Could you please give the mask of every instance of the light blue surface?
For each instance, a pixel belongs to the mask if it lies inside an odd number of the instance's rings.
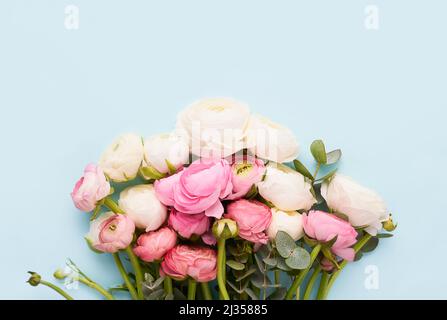
[[[264,114],[292,128],[302,144],[301,160],[310,165],[311,160],[307,150],[312,139],[323,138],[330,148],[341,147],[344,153],[340,170],[382,194],[399,224],[396,237],[383,241],[377,251],[347,268],[334,286],[331,298],[343,299],[447,298],[447,277],[442,275],[447,262],[445,234],[447,214],[444,210],[447,150],[447,88],[446,1],[369,0],[321,1],[262,1],[258,0],[230,1],[116,1],[104,0],[42,1],[2,0],[0,6],[0,38],[1,178],[1,283],[0,298],[59,299],[56,294],[43,287],[33,288],[26,284],[27,270],[36,270],[50,280],[52,272],[70,257],[88,274],[106,286],[121,283],[110,256],[96,255],[87,249],[82,236],[88,230],[88,217],[73,208],[69,195],[85,164],[95,160],[116,135],[130,131],[148,135],[172,129],[178,111],[196,99],[209,96],[231,96],[251,104],[253,111]],[[73,3],[80,8],[80,29],[72,32],[64,28],[64,7]],[[366,30],[364,9],[367,4],[379,5],[380,30]],[[369,265],[379,266],[380,290],[365,290],[365,267]],[[70,292],[77,298],[96,298],[97,294],[85,289]]]

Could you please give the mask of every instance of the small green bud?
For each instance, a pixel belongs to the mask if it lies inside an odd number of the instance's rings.
[[[65,279],[68,275],[68,274],[64,272],[65,271],[61,269],[57,269],[53,274],[53,276],[57,279],[61,280]]]
[[[236,237],[238,234],[238,227],[236,222],[230,219],[220,219],[222,220],[217,220],[214,224],[212,229],[214,234],[217,239],[227,239]]]
[[[41,280],[41,276],[34,272],[30,271],[28,272],[31,276],[27,282],[32,286],[38,286],[40,284]]]
[[[383,227],[386,231],[390,232],[394,231],[397,227],[397,224],[394,224],[393,219],[392,221],[392,216],[390,213],[389,219],[387,221],[383,222]]]

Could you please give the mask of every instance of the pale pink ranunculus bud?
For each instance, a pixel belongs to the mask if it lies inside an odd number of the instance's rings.
[[[137,228],[144,229],[146,232],[156,230],[167,220],[167,208],[157,199],[153,184],[143,184],[129,187],[125,189],[120,193],[120,197],[118,203],[121,208],[134,222]]]
[[[134,222],[128,216],[121,214],[115,214],[112,212],[108,212],[101,215],[90,223],[90,232],[86,235],[86,239],[93,248],[103,252],[114,253],[129,246],[133,239],[135,228]]]
[[[316,200],[311,192],[311,181],[296,171],[284,165],[270,162],[267,166],[266,172],[264,180],[257,184],[259,193],[263,198],[271,202],[274,206],[283,211],[309,210],[316,202]]]
[[[200,236],[207,232],[210,228],[211,218],[207,217],[204,213],[194,214],[186,214],[178,211],[172,208],[168,218],[168,222],[169,226],[179,233],[179,235],[185,238],[189,238],[193,235]]]
[[[243,197],[249,192],[253,185],[255,185],[262,180],[265,170],[264,162],[260,159],[250,156],[237,155],[228,159],[231,164],[231,179],[233,187],[231,194],[225,200],[235,200],[239,199]]]
[[[206,98],[193,103],[179,114],[177,120],[177,129],[184,131],[188,137],[192,153],[203,158],[224,158],[241,150],[246,147],[246,131],[248,124],[250,114],[249,107],[245,104],[230,98]]]
[[[251,115],[247,131],[247,145],[250,151],[257,156],[264,159],[281,163],[293,161],[297,156],[299,151],[299,145],[295,136],[291,130],[263,116],[257,115]]]
[[[236,221],[239,231],[239,236],[244,239],[256,244],[266,244],[268,241],[268,236],[266,235],[266,231],[271,223],[272,215],[270,208],[261,202],[254,200],[242,199],[229,203],[227,207],[227,212],[224,217]]]
[[[94,210],[98,202],[108,196],[111,190],[110,185],[106,178],[102,169],[94,164],[88,164],[84,170],[84,175],[79,179],[74,188],[71,194],[71,196],[75,206],[82,211],[87,212]]]
[[[169,171],[168,163],[178,169],[180,168],[189,161],[189,147],[187,137],[179,132],[154,135],[149,137],[144,140],[144,157],[146,165],[152,166],[158,171],[162,173],[168,173]]]
[[[337,217],[338,216],[321,211],[311,211],[302,215],[303,225],[306,235],[311,238],[321,242],[327,242],[337,237],[335,243],[332,245],[331,250],[335,255],[349,261],[353,260],[355,256],[354,250],[352,247],[356,242],[357,232],[350,223]]]
[[[177,280],[182,280],[188,277],[190,277],[199,282],[208,282],[216,278],[217,268],[217,256],[216,251],[210,248],[182,245],[178,245],[167,252],[161,265],[161,272]]]
[[[99,163],[99,166],[103,169],[105,173],[112,181],[119,182],[125,182],[134,179],[137,175],[144,156],[144,151],[143,142],[141,136],[134,134],[124,134],[116,139],[104,152],[101,156]]]
[[[231,170],[227,160],[223,159],[216,160],[208,159],[200,159],[193,162],[190,166],[179,172],[171,176],[155,181],[155,189],[158,199],[165,205],[174,207],[178,211],[188,214],[195,214],[204,212],[206,216],[220,218],[224,211],[221,199],[225,199],[230,193],[232,189],[231,176]]]
[[[137,240],[137,244],[133,250],[136,255],[142,260],[148,262],[152,262],[160,259],[165,255],[168,250],[172,249],[175,245],[177,240],[177,236],[175,232],[168,227],[164,227],[156,231],[153,231],[140,235]]]
[[[267,234],[270,240],[275,239],[278,231],[282,231],[288,234],[296,241],[304,236],[304,232],[302,222],[302,216],[299,212],[295,211],[282,211],[276,208],[272,208],[272,220],[267,230]]]
[[[322,184],[321,189],[321,195],[326,201],[328,206],[332,209],[347,216],[351,224],[355,227],[366,227],[365,231],[374,236],[382,229],[382,222],[388,220],[389,216],[389,212],[383,199],[374,191],[360,185],[347,176],[337,173],[328,181]]]

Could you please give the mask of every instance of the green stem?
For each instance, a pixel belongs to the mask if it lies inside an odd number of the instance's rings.
[[[41,284],[50,288],[54,290],[61,295],[67,300],[74,300],[73,297],[72,297],[62,289],[59,287],[49,282],[42,280],[40,280],[39,284]]]
[[[123,214],[125,213],[111,197],[106,197],[104,200],[104,205],[108,208],[113,212],[117,214]]]
[[[137,294],[138,300],[144,300],[142,288],[143,276],[140,264],[139,263],[138,259],[133,252],[131,247],[130,246],[125,249],[125,250],[127,254],[128,255],[133,268],[134,269],[136,285],[137,289]]]
[[[201,285],[203,295],[205,300],[213,300],[210,288],[208,282],[202,282]]]
[[[275,270],[274,273],[275,285],[279,285],[280,283],[280,270]]]
[[[286,300],[292,300],[293,296],[300,285],[305,278],[312,266],[312,265],[321,249],[321,244],[317,244],[313,249],[310,255],[310,263],[308,267],[300,272],[298,276],[296,276],[293,282],[286,295]]]
[[[130,280],[126,271],[122,263],[120,258],[119,253],[114,253],[113,256],[114,260],[119,271],[126,285],[133,300],[137,300],[138,298],[137,293],[134,286]]]
[[[321,270],[321,266],[319,266],[315,268],[310,278],[304,293],[303,300],[309,300],[312,293],[313,288],[316,281]]]
[[[168,294],[173,294],[173,290],[172,279],[170,277],[166,276],[165,275],[164,284],[164,289],[167,295]]]
[[[218,266],[217,275],[217,279],[219,290],[221,297],[222,300],[230,300],[226,287],[225,278],[226,260],[225,262],[226,257],[225,246],[225,239],[219,239],[218,242],[218,249],[217,268]]]
[[[115,300],[115,299],[108,291],[98,284],[85,278],[81,277],[78,277],[73,279],[73,280],[78,281],[88,286],[89,287],[94,289],[104,296],[107,300]]]
[[[194,279],[190,278],[189,280],[188,278],[188,288],[187,299],[190,300],[195,300],[196,293],[197,283]]]
[[[329,276],[328,272],[323,271],[321,279],[320,284],[320,286],[317,295],[317,300],[324,300],[325,298],[328,286],[328,282]]]
[[[347,265],[348,261],[344,260],[339,264],[339,269],[335,272],[332,275],[329,280],[326,291],[325,292],[325,296],[322,298],[326,299],[328,294],[334,283],[337,278],[345,266]],[[370,234],[366,233],[354,246],[353,248],[356,254],[372,237]]]

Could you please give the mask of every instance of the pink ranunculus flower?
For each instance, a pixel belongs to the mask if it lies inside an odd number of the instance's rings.
[[[322,242],[326,242],[338,237],[330,250],[337,256],[349,261],[353,261],[355,254],[354,249],[350,247],[356,243],[357,232],[350,223],[337,217],[338,216],[321,211],[310,211],[309,213],[302,216],[304,231],[309,237]]]
[[[227,207],[227,213],[224,217],[236,221],[239,229],[239,236],[244,239],[256,244],[266,244],[268,241],[268,237],[265,232],[271,223],[272,217],[271,209],[260,201],[241,199],[230,203]]]
[[[177,280],[183,280],[189,276],[199,282],[207,282],[216,278],[217,268],[217,258],[216,251],[210,248],[202,247],[195,247],[184,245],[178,245],[167,252],[161,265],[161,272]]]
[[[226,199],[229,200],[234,200],[239,199],[243,197],[249,192],[253,185],[261,181],[266,169],[263,161],[254,157],[250,156],[246,156],[238,155],[239,156],[234,156],[231,162],[231,179],[233,187],[232,192]]]
[[[200,236],[207,232],[210,228],[210,223],[211,218],[207,217],[204,213],[198,214],[186,214],[178,211],[172,208],[169,217],[168,224],[184,238],[190,238],[193,234]]]
[[[209,230],[201,236],[202,241],[206,244],[210,246],[214,246],[217,244],[217,240],[212,231],[212,229]]]
[[[215,160],[207,159],[208,160],[200,159],[195,161],[187,168],[172,176],[155,181],[155,188],[157,196],[162,203],[168,206],[172,206],[178,211],[188,214],[196,214],[204,212],[206,216],[220,218],[225,210],[220,200],[226,198],[230,193],[232,189],[231,176],[231,170],[228,161],[224,159]]]
[[[129,246],[133,239],[135,228],[134,222],[128,216],[121,214],[117,215],[112,212],[107,212],[91,222],[90,226],[90,230],[86,237],[87,240],[91,246],[95,249],[103,252],[114,253]]]
[[[106,178],[102,169],[98,166],[94,164],[88,164],[84,170],[84,175],[79,179],[74,188],[71,194],[71,196],[75,206],[82,211],[87,212],[94,210],[98,202],[110,194],[110,185]]]
[[[320,264],[322,270],[329,272],[333,270],[334,269],[334,265],[330,260],[325,257],[321,259]]]
[[[142,260],[148,262],[152,262],[156,260],[160,260],[167,252],[175,246],[177,240],[177,236],[174,231],[167,227],[164,227],[156,231],[153,231],[140,235],[137,241],[137,245],[133,250],[136,255]]]

